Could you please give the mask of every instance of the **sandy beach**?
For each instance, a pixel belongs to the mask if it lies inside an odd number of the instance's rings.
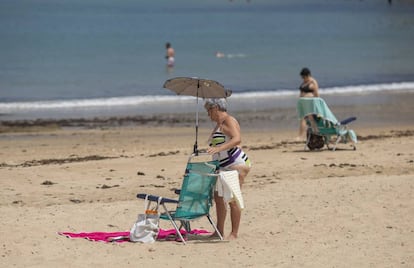
[[[65,125],[61,122],[2,123],[0,137],[0,167],[1,267],[286,267],[414,267],[414,144],[413,93],[392,96],[396,101],[363,105],[342,105],[338,103],[330,107],[339,119],[355,114],[359,119],[351,125],[360,139],[355,152],[347,144],[340,144],[335,152],[324,150],[317,152],[304,151],[304,143],[295,141],[297,121],[294,107],[250,112],[242,111],[234,113],[242,125],[243,146],[254,165],[242,189],[246,207],[242,216],[240,236],[237,240],[221,242],[207,241],[191,241],[186,245],[173,241],[158,241],[152,244],[94,242],[83,239],[69,239],[56,233],[61,232],[113,232],[129,230],[139,213],[143,211],[143,201],[136,199],[136,193],[151,193],[174,198],[173,189],[180,187],[182,175],[194,142],[193,114],[130,119],[121,124],[116,120],[79,122]],[[200,119],[199,148],[205,148],[207,137],[212,126],[203,112]],[[202,219],[192,224],[193,228],[212,230],[207,220]],[[161,229],[171,229],[169,222],[161,221]],[[227,219],[226,232],[231,227]]]

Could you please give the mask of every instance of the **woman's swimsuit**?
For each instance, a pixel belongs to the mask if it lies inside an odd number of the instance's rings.
[[[309,84],[302,84],[299,88],[301,92],[308,93],[313,93],[313,91],[310,87],[310,84],[312,83],[307,83]]]
[[[249,167],[252,165],[249,159],[242,149],[238,147],[233,147],[231,149],[217,153],[213,155],[213,160],[219,160],[220,168],[225,169],[231,166],[236,165],[245,165]],[[223,133],[218,128],[212,135],[210,146],[214,147],[225,143],[229,138]]]

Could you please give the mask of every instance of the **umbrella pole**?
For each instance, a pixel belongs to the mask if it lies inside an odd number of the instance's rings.
[[[196,155],[198,155],[198,111],[199,113],[198,108],[199,110],[198,103],[199,103],[198,100],[199,85],[199,81],[198,79],[197,88],[196,105],[196,134],[195,143],[193,149],[193,153]]]
[[[195,143],[193,149],[193,153],[196,155],[198,155],[198,140],[197,142],[198,138],[198,97],[197,100],[197,104],[196,119],[196,136]]]

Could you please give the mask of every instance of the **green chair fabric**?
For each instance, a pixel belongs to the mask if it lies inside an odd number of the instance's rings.
[[[185,243],[180,230],[183,226],[188,231],[190,231],[190,221],[196,220],[202,217],[207,217],[210,223],[213,227],[216,233],[218,233],[221,240],[223,239],[210,215],[210,209],[213,203],[214,195],[214,191],[218,175],[215,173],[219,165],[219,161],[210,161],[206,162],[188,162],[179,194],[179,199],[162,198],[160,202],[164,210],[160,215],[160,219],[169,220],[175,229],[178,236],[180,237],[181,241]],[[167,203],[176,204],[175,210],[169,210],[166,205]],[[147,198],[150,200],[158,200],[158,196],[151,195]],[[142,199],[145,198],[146,194],[137,194],[137,197]],[[180,226],[176,225],[176,221],[182,222]]]
[[[217,177],[215,174],[211,175],[203,175],[196,173],[190,173],[184,175],[184,177],[178,201],[179,202],[175,211],[170,214],[174,219],[179,220],[192,220],[204,216],[208,214],[213,200],[213,193],[216,182]],[[167,217],[166,215],[163,216]]]
[[[299,99],[297,104],[297,108],[299,119],[301,119],[308,115],[313,114],[314,114],[325,119],[337,125],[338,121],[325,102],[322,98],[317,97],[309,98],[303,97]]]

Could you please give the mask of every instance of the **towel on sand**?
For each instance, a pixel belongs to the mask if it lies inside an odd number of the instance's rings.
[[[58,232],[59,235],[65,236],[69,238],[83,238],[91,241],[104,242],[129,242],[129,238],[130,232],[126,231],[127,232],[83,232],[79,233],[65,232]],[[167,230],[160,229],[157,238],[157,240],[165,239],[169,236],[177,234],[176,233],[175,229],[171,229]],[[210,234],[210,232],[206,230],[200,230],[194,229],[188,234],[193,234],[197,235],[202,234]],[[184,230],[179,230],[184,235],[188,233]]]
[[[231,170],[233,171],[220,171],[218,179],[216,185],[216,189],[218,193],[219,196],[223,197],[224,201],[227,203],[231,202],[231,201],[235,200],[240,209],[244,209],[244,201],[242,195],[241,189],[240,188],[238,172],[235,170]]]

